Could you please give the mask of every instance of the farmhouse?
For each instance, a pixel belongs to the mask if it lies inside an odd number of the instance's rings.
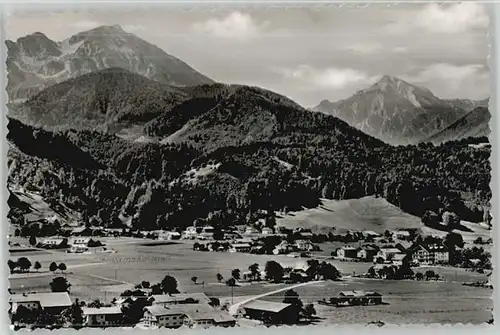
[[[448,250],[445,246],[441,245],[425,245],[419,244],[413,251],[412,257],[414,261],[416,261],[423,264],[449,263],[449,254]]]
[[[44,239],[41,244],[45,246],[50,246],[57,247],[62,246],[65,240],[64,238],[47,238],[49,239]]]
[[[82,308],[85,324],[90,327],[95,326],[109,326],[116,325],[120,324],[122,318],[122,314],[120,306],[113,306],[109,307],[92,308],[86,307]]]
[[[215,229],[214,231],[214,227],[210,226],[203,226],[205,227],[201,228],[201,232],[199,233],[199,237],[207,239],[211,239],[213,236]]]
[[[70,246],[81,247],[88,247],[91,240],[91,238],[89,237],[74,237],[76,238],[72,238],[69,240],[69,244]]]
[[[231,246],[229,250],[231,252],[250,252],[251,248],[251,245],[247,243],[233,243],[235,244],[231,244]]]
[[[378,248],[373,246],[366,246],[356,249],[357,251],[356,257],[361,260],[372,261],[374,257],[377,253],[378,252]]]
[[[399,230],[392,233],[392,238],[395,239],[404,240],[408,240],[410,237],[410,232],[405,230]]]
[[[68,293],[66,292],[51,292],[49,293],[40,293],[18,294],[14,294],[9,297],[9,303],[11,307],[11,312],[14,313],[17,311],[18,307],[22,306],[31,309],[39,309],[54,314],[59,314],[64,310],[72,305],[72,303]]]
[[[314,246],[310,241],[306,240],[297,240],[295,241],[295,245],[299,251],[310,251],[314,250]]]
[[[353,259],[357,257],[357,249],[353,247],[351,247],[345,246],[347,247],[342,247],[337,249],[336,252],[337,257],[342,258],[349,258]]]
[[[195,239],[197,236],[198,238],[198,231],[199,229],[201,233],[201,229],[198,228],[193,226],[189,226],[191,227],[187,227],[185,231],[183,233],[183,238],[188,239]]]
[[[272,324],[294,324],[298,322],[299,318],[299,312],[292,304],[273,302],[259,300],[255,300],[240,307],[239,314],[248,318],[263,321]]]
[[[244,234],[246,235],[250,235],[259,234],[259,230],[251,226],[247,226],[245,229],[245,230]]]
[[[396,248],[381,248],[375,257],[376,259],[381,258],[385,261],[387,261],[394,257],[394,256],[398,254],[402,254],[402,252],[400,249]]]
[[[264,227],[263,229],[262,227],[261,233],[264,235],[269,235],[274,234],[274,232],[272,228],[268,227]]]
[[[169,231],[165,232],[166,231],[160,231],[162,232],[158,232],[158,239],[161,240],[178,240],[181,238],[181,234],[177,232],[173,232]]]
[[[169,308],[159,305],[154,305],[146,307],[143,317],[141,320],[142,323],[147,326],[153,326],[169,328],[178,328],[182,326],[184,321],[185,315],[183,311],[178,310]]]
[[[71,233],[72,236],[91,236],[93,235],[93,231],[90,227],[86,227],[85,226],[81,227],[78,227],[73,229]]]
[[[203,293],[180,293],[178,294],[174,294],[170,295],[166,294],[162,295],[152,295],[153,301],[153,305],[162,305],[164,306],[180,304],[206,304],[210,303],[210,299]]]
[[[352,306],[361,305],[367,305],[372,304],[376,305],[382,303],[382,295],[376,292],[372,292],[358,291],[353,290],[351,291],[344,291],[340,292],[336,300],[338,305],[348,305]]]
[[[392,264],[397,265],[399,266],[403,264],[403,261],[406,256],[406,254],[400,253],[393,255],[393,256],[391,260]]]

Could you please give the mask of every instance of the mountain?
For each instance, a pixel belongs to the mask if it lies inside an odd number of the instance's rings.
[[[454,107],[464,110],[468,112],[469,112],[478,107],[482,107],[487,108],[489,107],[489,98],[487,98],[482,100],[460,99],[450,99],[444,100],[448,103]]]
[[[6,40],[7,52],[7,64],[8,79],[7,90],[10,102],[24,99],[53,84],[87,73],[108,68],[119,67],[144,76],[150,79],[166,84],[176,86],[187,86],[210,83],[214,82],[195,70],[184,62],[133,34],[124,31],[120,26],[103,26],[76,34],[60,42],[53,41],[43,34],[39,32],[20,38],[15,41]]]
[[[180,88],[163,84],[149,79],[121,68],[109,68],[73,78],[46,88],[20,105],[9,107],[9,115],[25,123],[50,129],[97,129],[115,132],[123,128],[144,123],[188,98],[188,94]]]
[[[429,137],[427,141],[438,144],[453,140],[459,140],[471,137],[488,137],[490,133],[489,123],[491,116],[488,108],[482,107],[477,107],[458,120],[444,129]]]
[[[403,80],[389,76],[383,76],[380,80],[367,89],[359,91],[349,98],[333,103],[324,101],[313,110],[333,115],[345,121],[354,127],[391,144],[413,144],[418,143],[437,131],[446,127],[467,113],[463,109],[454,106],[448,102],[435,96],[430,90],[410,84]]]

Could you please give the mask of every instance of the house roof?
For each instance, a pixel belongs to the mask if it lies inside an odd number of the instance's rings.
[[[250,302],[243,305],[243,308],[248,309],[267,311],[277,313],[291,306],[291,304],[284,303],[274,302],[259,300],[255,300]]]
[[[410,234],[410,232],[405,230],[400,230],[396,231],[396,234],[401,235],[409,236]]]
[[[158,317],[156,316],[173,315],[183,315],[184,313],[178,309],[173,309],[169,308],[159,305],[154,305],[146,307],[146,310],[150,312],[153,316]]]
[[[206,303],[210,302],[210,299],[203,293],[180,293],[178,294],[174,294],[170,295],[166,294],[160,295],[152,295],[153,299],[154,299],[153,304],[166,303],[171,303],[180,302],[184,301],[188,299],[193,299],[199,301],[199,303]]]
[[[342,296],[356,297],[360,297],[365,296],[365,292],[360,290],[352,290],[348,291],[342,291],[338,294]]]
[[[105,315],[116,314],[122,314],[121,309],[119,306],[113,306],[111,307],[102,307],[98,308],[84,307],[82,309],[84,315],[102,315],[107,314]]]
[[[406,254],[405,254],[399,253],[401,254],[396,254],[393,256],[393,260],[403,260],[406,256]]]
[[[401,253],[401,250],[396,248],[381,248],[380,251],[388,253]]]
[[[72,303],[68,293],[66,292],[50,292],[46,293],[41,293],[19,294],[14,294],[9,296],[9,302],[39,302],[42,308],[53,307],[68,307],[72,305]]]
[[[382,235],[373,231],[367,230],[362,232],[364,233],[362,234],[367,235],[376,236],[380,236]]]
[[[72,229],[72,233],[80,233],[88,229],[90,229],[90,228],[83,226],[84,227],[79,227]]]
[[[251,247],[251,245],[247,243],[235,243],[231,245],[232,247],[236,248],[240,247],[241,248],[247,248]]]
[[[345,250],[358,250],[354,247],[347,246],[343,247],[341,247],[338,249]]]

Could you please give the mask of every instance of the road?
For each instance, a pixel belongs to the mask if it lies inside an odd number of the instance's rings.
[[[325,281],[311,281],[309,282],[296,284],[279,289],[258,295],[252,297],[244,300],[240,302],[234,304],[229,307],[229,313],[232,315],[236,315],[240,306],[255,300],[268,296],[278,293],[286,291],[292,289],[304,286],[316,284],[324,282]]]

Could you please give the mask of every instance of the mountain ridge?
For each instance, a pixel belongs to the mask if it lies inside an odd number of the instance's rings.
[[[126,32],[118,25],[112,26],[102,26],[75,34],[59,42],[53,41],[42,33],[37,32],[17,39],[16,41],[6,40],[8,77],[7,90],[10,101],[18,101],[26,98],[53,84],[91,72],[107,68],[120,67],[144,76],[150,79],[174,86],[188,86],[214,82],[213,80],[201,74],[184,62],[150,43],[133,34]]]
[[[385,75],[369,87],[358,91],[348,98],[333,102],[323,100],[311,110],[336,116],[347,122],[352,126],[380,139],[390,144],[397,145],[416,144],[426,140],[431,135],[447,127],[468,113],[467,107],[473,107],[486,104],[487,100],[475,101],[463,99],[441,99],[436,96],[427,88],[414,85],[396,77]]]

